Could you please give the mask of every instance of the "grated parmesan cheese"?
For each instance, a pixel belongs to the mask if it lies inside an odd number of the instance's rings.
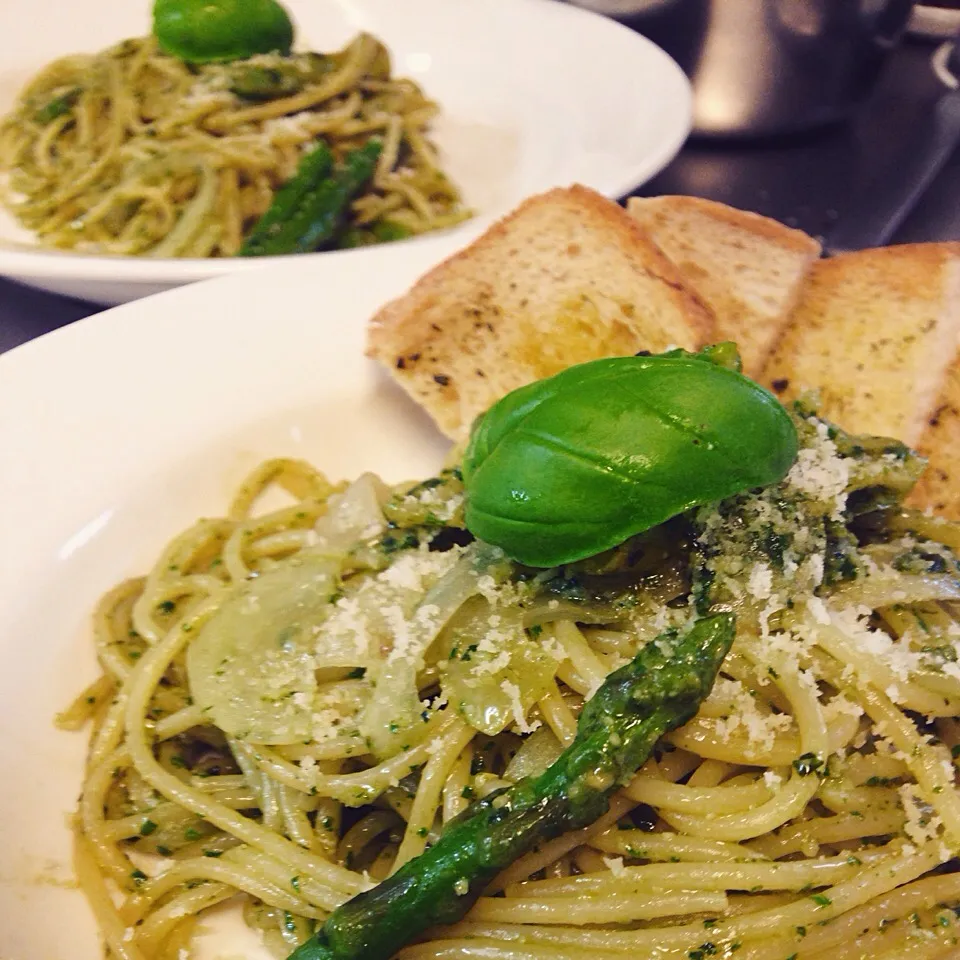
[[[509,650],[501,650],[497,656],[491,660],[485,661],[479,661],[474,667],[472,672],[477,676],[493,675],[502,671],[510,664],[511,654]]]
[[[711,699],[723,705],[727,710],[727,715],[714,721],[716,733],[722,739],[730,738],[742,728],[749,743],[768,751],[773,748],[777,735],[790,729],[792,725],[792,719],[786,714],[765,713],[760,710],[755,699],[741,681],[721,678],[716,683]]]
[[[801,448],[796,461],[785,479],[787,486],[815,501],[832,501],[834,519],[842,520],[847,498],[846,489],[850,479],[850,467],[848,462],[838,454],[836,445],[829,437],[829,428],[824,422],[814,421],[818,438],[814,444]]]
[[[769,599],[772,593],[773,573],[768,564],[760,562],[754,565],[751,571],[747,586],[747,592],[756,599],[763,600]]]
[[[617,877],[623,876],[626,872],[626,868],[622,857],[614,856],[603,856],[602,859],[604,863],[613,875]]]
[[[815,622],[821,625],[829,625],[831,622],[831,617],[822,599],[816,596],[809,596],[806,601],[807,610],[813,618]]]
[[[487,574],[480,577],[477,582],[478,592],[489,602],[491,606],[496,607],[500,599],[496,582],[493,577]]]
[[[906,818],[904,831],[909,839],[921,846],[939,838],[941,823],[940,818],[933,814],[932,810],[920,796],[916,787],[912,784],[904,784],[898,790]]]
[[[509,700],[511,709],[518,731],[523,734],[528,734],[533,732],[537,727],[527,723],[523,706],[521,699],[519,686],[509,680],[505,680],[500,683],[500,689],[505,693]]]

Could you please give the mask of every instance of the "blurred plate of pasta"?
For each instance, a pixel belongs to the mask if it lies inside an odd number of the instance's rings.
[[[391,239],[389,257],[403,260],[422,243],[453,251],[533,192],[578,181],[617,199],[653,175],[673,157],[690,131],[690,87],[675,62],[649,41],[615,22],[554,0],[404,0],[289,0],[286,6],[297,29],[294,51],[286,58],[263,55],[233,64],[188,65],[158,52],[150,35],[150,4],[117,0],[81,0],[68,23],[55,0],[11,0],[0,9],[0,170],[4,193],[0,219],[0,273],[44,289],[112,305],[209,277],[251,269],[298,249],[266,245],[254,256],[238,256],[282,187],[299,173],[309,149],[322,140],[340,166],[373,136],[384,144],[368,187],[352,199],[343,233],[309,256],[316,270],[342,271],[346,261],[370,256],[369,244]]]

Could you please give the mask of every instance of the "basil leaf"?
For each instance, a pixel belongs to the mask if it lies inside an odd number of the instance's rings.
[[[283,55],[289,54],[293,43],[294,29],[288,13],[276,0],[155,0],[153,11],[153,33],[162,52],[189,63],[224,62],[248,58],[260,53],[278,52]]]
[[[797,457],[797,433],[791,418],[772,394],[727,366],[720,366],[709,350],[702,355],[682,354],[610,358],[582,364],[508,394],[476,422],[464,459],[467,528],[477,537],[502,548],[513,559],[532,566],[552,566],[589,557],[692,507],[780,481]]]

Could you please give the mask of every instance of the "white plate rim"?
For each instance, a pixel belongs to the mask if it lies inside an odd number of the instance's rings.
[[[246,271],[287,259],[283,256],[277,257],[216,259],[139,257],[85,254],[59,250],[12,246],[0,242],[0,275],[29,280],[85,280],[148,285],[186,283]],[[569,18],[573,31],[582,27],[629,39],[661,74],[660,81],[671,99],[671,125],[641,159],[612,176],[598,175],[587,185],[611,199],[621,200],[660,171],[677,154],[692,129],[693,96],[689,80],[675,61],[648,38],[617,21],[587,9],[559,0],[508,0],[512,4],[527,7],[548,18]],[[390,245],[397,250],[441,237],[446,239],[451,251],[508,212],[503,210],[492,213],[479,212],[477,216],[458,227]],[[348,262],[368,255],[369,248],[297,255],[312,259],[318,267],[321,262],[329,263],[332,269],[348,268]],[[472,0],[447,0],[452,3]]]

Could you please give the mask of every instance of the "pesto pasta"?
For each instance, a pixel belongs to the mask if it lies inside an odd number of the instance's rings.
[[[464,920],[397,949],[403,960],[527,960],[648,957],[682,960],[956,956],[960,925],[960,802],[954,758],[960,754],[960,527],[901,507],[923,461],[896,441],[846,435],[803,406],[795,408],[800,454],[784,481],[687,512],[590,559],[544,570],[519,565],[472,537],[463,524],[463,485],[457,465],[426,481],[389,487],[371,474],[337,485],[302,461],[269,460],[245,482],[223,518],[201,520],[171,541],[148,574],[117,586],[96,609],[94,637],[102,674],[59,719],[64,728],[93,727],[86,777],[75,821],[78,873],[111,957],[137,960],[179,958],[207,909],[230,900],[276,955],[287,956],[338,906],[420,855],[471,802],[548,767],[573,740],[582,707],[610,674],[650,644],[712,611],[734,611],[738,633],[713,690],[692,720],[662,738],[653,756],[593,825],[542,844],[502,872]]]
[[[87,253],[171,257],[235,256],[309,149],[322,142],[338,164],[377,137],[382,143],[375,168],[321,247],[325,249],[382,242],[450,226],[469,216],[457,189],[440,168],[428,128],[439,109],[411,80],[393,77],[388,50],[369,34],[361,34],[337,53],[265,53],[226,63],[189,64],[161,52],[154,36],[126,40],[98,54],[69,56],[52,63],[26,85],[12,111],[0,121],[0,169],[7,181],[2,197],[9,210],[44,246]]]

